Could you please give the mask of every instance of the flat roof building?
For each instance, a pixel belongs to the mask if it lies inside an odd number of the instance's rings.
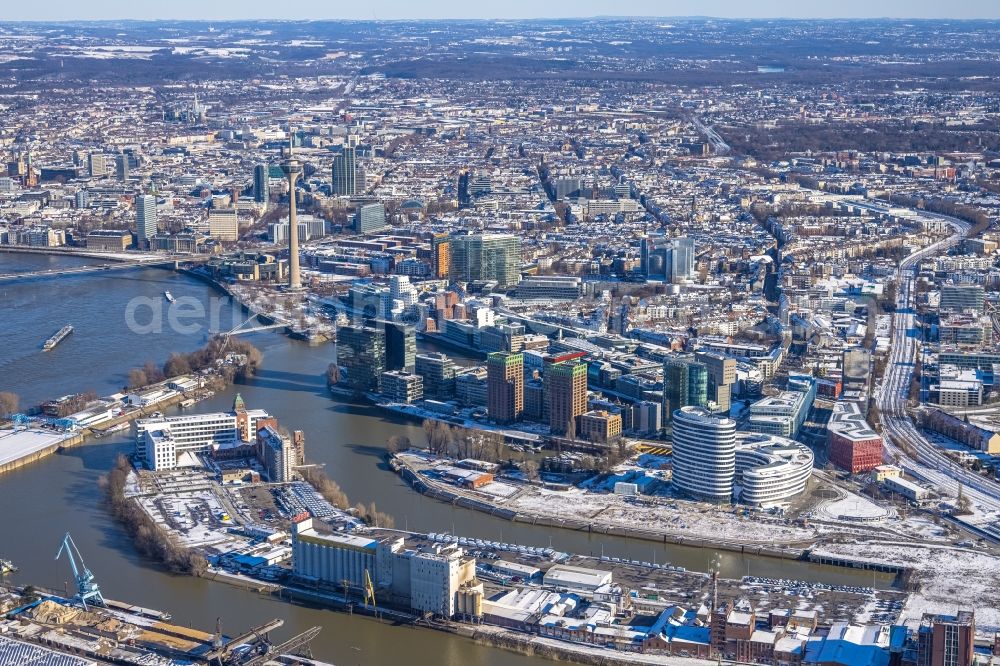
[[[558,590],[568,590],[586,593],[591,593],[603,586],[612,582],[612,572],[568,565],[557,564],[546,571],[543,577],[543,583]]]
[[[828,437],[829,459],[831,463],[853,474],[873,469],[883,463],[883,440],[868,424],[858,404],[854,402],[838,401],[834,406],[828,425]]]

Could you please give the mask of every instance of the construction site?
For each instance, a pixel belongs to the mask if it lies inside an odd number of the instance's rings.
[[[69,532],[60,544],[56,559],[67,559],[77,589],[63,593],[34,586],[0,586],[0,663],[40,666],[87,666],[97,664],[164,666],[178,663],[221,666],[269,666],[319,663],[309,657],[309,643],[321,630],[317,626],[275,645],[268,636],[283,625],[283,620],[274,619],[233,636],[223,634],[221,617],[212,632],[172,624],[170,614],[104,598],[95,577],[87,567]]]

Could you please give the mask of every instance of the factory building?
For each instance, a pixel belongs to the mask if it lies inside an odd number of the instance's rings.
[[[566,590],[583,593],[591,594],[596,590],[612,582],[612,572],[601,570],[567,565],[557,564],[546,571],[543,577],[543,583],[558,590]]]
[[[363,589],[370,578],[377,594],[386,596],[396,605],[408,606],[415,611],[449,618],[459,612],[461,590],[475,585],[475,559],[466,555],[460,546],[426,541],[418,537],[408,538],[389,536],[377,538],[355,534],[325,533],[318,530],[311,517],[293,524],[293,570],[297,577],[335,589],[342,589],[345,582],[356,589]]]

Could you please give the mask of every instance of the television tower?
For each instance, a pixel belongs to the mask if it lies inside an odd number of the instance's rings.
[[[288,290],[293,291],[298,291],[302,289],[299,264],[299,248],[296,203],[295,184],[303,169],[302,164],[292,155],[292,148],[294,141],[294,134],[292,134],[286,159],[281,163],[280,167],[284,175],[288,178],[289,190],[289,279]]]

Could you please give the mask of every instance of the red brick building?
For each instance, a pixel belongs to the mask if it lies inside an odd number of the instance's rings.
[[[838,401],[835,405],[828,426],[828,452],[830,462],[840,468],[855,474],[873,469],[883,463],[883,440],[868,424],[857,402]]]

